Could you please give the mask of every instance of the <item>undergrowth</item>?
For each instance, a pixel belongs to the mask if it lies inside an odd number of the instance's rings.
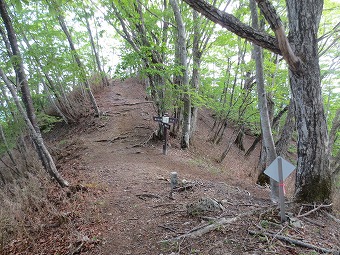
[[[2,253],[4,246],[16,238],[27,238],[30,234],[28,230],[29,229],[39,228],[40,224],[40,217],[48,212],[50,214],[56,212],[49,202],[46,195],[45,186],[48,181],[44,177],[45,175],[38,170],[34,174],[28,173],[26,177],[21,178],[11,183],[5,185],[0,192],[0,200],[2,205],[0,208],[0,250]]]

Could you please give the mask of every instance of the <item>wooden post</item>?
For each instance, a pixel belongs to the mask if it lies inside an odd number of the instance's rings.
[[[285,222],[287,219],[286,220],[285,210],[285,206],[284,189],[283,175],[282,168],[282,158],[280,157],[278,157],[278,166],[279,184],[279,192],[280,210],[281,222]]]
[[[167,155],[167,129],[168,129],[166,125],[163,124],[163,131],[164,139],[163,150],[163,154],[166,155]]]
[[[168,129],[170,129],[170,123],[174,123],[178,120],[176,118],[172,118],[168,116],[169,115],[165,113],[164,116],[155,116],[154,115],[153,120],[159,122],[161,125],[163,129],[163,142],[164,140],[163,147],[163,154],[166,155],[167,153],[167,147],[168,133]]]

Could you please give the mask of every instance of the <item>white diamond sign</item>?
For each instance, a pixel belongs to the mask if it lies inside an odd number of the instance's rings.
[[[278,182],[280,182],[279,178],[279,174],[278,159],[281,158],[282,164],[282,175],[284,181],[291,173],[292,173],[295,168],[295,166],[281,157],[279,156],[272,162],[264,172],[267,175],[271,178]]]

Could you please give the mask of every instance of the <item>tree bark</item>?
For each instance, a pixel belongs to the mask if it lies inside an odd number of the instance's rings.
[[[54,178],[55,178],[62,187],[69,186],[68,182],[63,179],[58,172],[51,156],[45,145],[37,122],[32,99],[28,85],[23,62],[19,49],[15,32],[10,18],[8,14],[6,4],[4,0],[0,0],[0,12],[7,31],[7,36],[9,40],[11,46],[13,57],[17,57],[17,61],[13,61],[13,65],[18,79],[18,83],[21,91],[22,100],[24,104],[26,109],[24,110],[16,94],[15,89],[11,82],[7,78],[1,68],[0,71],[0,75],[5,83],[8,89],[9,89],[17,107],[24,119],[29,130],[36,147],[37,152],[42,163],[46,171]]]
[[[321,90],[320,72],[317,41],[317,32],[322,12],[323,0],[286,0],[288,12],[290,37],[291,43],[289,43],[280,20],[274,9],[267,0],[256,0],[259,4],[261,10],[274,31],[277,38],[274,38],[269,35],[262,33],[243,24],[233,16],[223,12],[201,0],[183,0],[195,9],[205,15],[205,16],[236,34],[254,43],[275,53],[283,55],[289,67],[290,73],[290,84],[294,102],[297,122],[298,138],[298,153],[296,187],[296,199],[303,201],[324,201],[330,199],[332,186],[329,162],[328,136]]]
[[[36,131],[29,118],[27,114],[21,104],[14,87],[11,83],[7,78],[2,69],[0,67],[0,75],[5,83],[7,87],[10,91],[16,106],[20,113],[23,117],[39,155],[44,167],[51,177],[57,181],[61,187],[66,187],[70,185],[59,173],[56,167],[52,157],[44,143],[41,133]]]
[[[287,153],[288,149],[292,136],[293,132],[295,129],[294,109],[294,104],[292,100],[291,100],[288,107],[288,111],[284,125],[282,129],[281,134],[279,139],[276,143],[276,149],[277,155],[284,157]]]
[[[193,49],[192,47],[193,65],[192,73],[191,86],[192,88],[197,94],[198,92],[200,80],[200,76],[199,78],[200,73],[201,59],[202,53],[199,48],[199,43],[200,35],[199,37],[200,32],[199,27],[199,19],[198,12],[194,10],[193,11],[193,18],[194,26],[193,31],[194,29],[193,40]],[[198,108],[195,106],[193,106],[191,112],[191,123],[190,136],[191,138],[196,129],[197,120]]]
[[[29,89],[27,79],[24,71],[24,67],[22,57],[20,53],[16,36],[11,20],[8,13],[6,4],[4,0],[0,0],[0,10],[2,19],[6,28],[8,40],[10,44],[12,56],[8,51],[9,56],[16,59],[12,62],[18,81],[17,87],[20,88],[22,100],[25,106],[28,118],[29,118],[36,131],[40,132],[39,128],[34,111],[33,103]]]
[[[265,33],[259,31],[251,27],[246,25],[241,22],[234,16],[230,14],[220,10],[212,5],[203,0],[183,0],[193,8],[205,16],[212,21],[218,24],[237,35],[261,47],[269,50],[273,52],[281,55],[281,51],[278,46],[277,39],[274,37]]]
[[[263,55],[262,48],[256,45],[254,45],[253,55],[255,59],[256,67],[256,80],[258,96],[258,105],[260,113],[261,125],[263,144],[266,152],[268,165],[275,160],[277,156],[273,137],[270,122],[271,124],[267,103],[267,99],[266,92],[264,87],[264,83]],[[279,187],[277,182],[270,178],[271,198],[273,202],[278,202],[279,198]],[[256,5],[254,1],[250,0],[250,7],[252,15],[252,26],[256,29],[258,29],[258,18]]]
[[[334,119],[333,118],[331,129],[329,135],[329,150],[331,154],[332,152],[334,143],[336,140],[336,136],[337,132],[340,128],[340,110],[339,108],[336,112]]]
[[[191,86],[192,88],[197,94],[200,86],[200,80],[201,64],[203,53],[207,50],[208,44],[212,35],[214,30],[215,24],[210,21],[203,22],[197,11],[193,9],[193,21],[194,25],[193,30],[194,34],[193,35],[193,43],[192,54],[193,64]],[[192,107],[191,128],[191,136],[195,132],[197,123],[198,107],[194,106]],[[216,3],[216,0],[213,1]]]
[[[187,68],[187,58],[186,39],[186,35],[184,23],[182,19],[181,13],[178,4],[177,0],[169,0],[172,7],[177,25],[177,32],[178,36],[177,40],[177,44],[179,48],[179,63],[181,66],[182,71],[181,80],[181,85],[183,89],[183,104],[184,102],[183,111],[183,122],[181,143],[181,147],[184,149],[189,148],[190,139],[191,117],[191,101],[189,93],[189,80]]]
[[[287,0],[287,6],[292,47],[295,55],[302,59],[298,69],[290,68],[290,83],[294,101],[298,135],[298,154],[296,184],[296,199],[303,201],[325,201],[331,197],[332,186],[329,162],[329,155],[327,125],[325,117],[321,88],[320,72],[317,39],[317,33],[322,12],[323,4],[323,0]]]

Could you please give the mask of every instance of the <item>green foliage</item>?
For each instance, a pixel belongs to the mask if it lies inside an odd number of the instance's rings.
[[[0,123],[3,129],[4,134],[6,138],[7,145],[9,146],[9,149],[15,148],[18,135],[22,132],[22,131],[24,124],[23,120],[19,120],[19,122],[9,121]],[[6,148],[0,136],[0,156],[6,153]]]
[[[37,117],[39,126],[41,130],[41,131],[46,133],[50,131],[57,122],[61,122],[63,120],[60,118],[55,116],[51,116],[46,114],[42,112],[37,112]]]
[[[62,97],[63,93],[70,92],[94,72],[95,68],[93,55],[85,25],[85,17],[90,20],[91,26],[95,27],[98,49],[108,48],[100,44],[98,38],[106,37],[108,29],[114,31],[112,37],[106,38],[106,42],[114,40],[121,43],[121,47],[117,49],[120,53],[120,60],[115,73],[115,78],[125,78],[137,75],[142,78],[151,78],[154,83],[148,89],[149,95],[157,95],[161,109],[168,111],[181,108],[183,94],[188,92],[194,107],[207,107],[219,118],[227,118],[236,124],[243,123],[254,133],[258,133],[260,128],[256,87],[253,83],[250,88],[245,88],[245,81],[255,74],[255,63],[251,59],[252,45],[224,29],[216,28],[201,16],[193,23],[192,8],[180,1],[181,14],[186,27],[188,55],[189,59],[188,70],[192,70],[192,51],[195,26],[199,26],[201,47],[208,31],[213,31],[208,47],[209,51],[203,51],[202,61],[200,69],[200,89],[185,89],[173,83],[173,78],[182,75],[184,69],[175,62],[175,50],[176,28],[172,9],[160,0],[153,1],[103,0],[97,1],[97,7],[90,1],[73,1],[59,0],[52,2],[11,0],[9,3],[25,66],[29,71],[29,84],[41,124],[49,128],[51,123],[58,121],[46,116],[42,113],[48,103],[48,96],[55,98]],[[336,110],[340,107],[339,88],[340,66],[338,47],[331,47],[339,36],[339,29],[335,29],[340,10],[332,0],[325,0],[325,9],[319,30],[321,62],[321,73],[327,120],[330,129]],[[275,103],[274,108],[274,115],[284,106],[288,104],[290,97],[287,66],[281,58],[264,50],[264,67],[266,90]],[[80,69],[75,62],[64,34],[61,30],[57,18],[61,13],[65,16],[79,55],[84,65],[84,70]],[[250,24],[249,1],[239,1],[227,9],[244,23]],[[2,41],[0,45],[2,49],[0,56],[5,71],[14,82],[12,64],[20,61],[15,57],[9,58],[6,54],[5,46]],[[287,23],[285,0],[280,0],[273,3],[284,24]],[[101,53],[108,63],[112,63],[111,48]],[[1,107],[2,117],[10,114],[11,103]],[[340,133],[338,132],[333,151],[335,155],[340,149]],[[266,33],[274,34],[265,21],[263,28]],[[47,82],[46,73],[55,84],[55,88]],[[217,6],[225,2],[215,1]],[[281,127],[284,123],[284,118],[280,122]],[[43,80],[48,88],[42,85]],[[29,45],[24,41],[26,37]],[[5,118],[4,122],[11,120]]]

